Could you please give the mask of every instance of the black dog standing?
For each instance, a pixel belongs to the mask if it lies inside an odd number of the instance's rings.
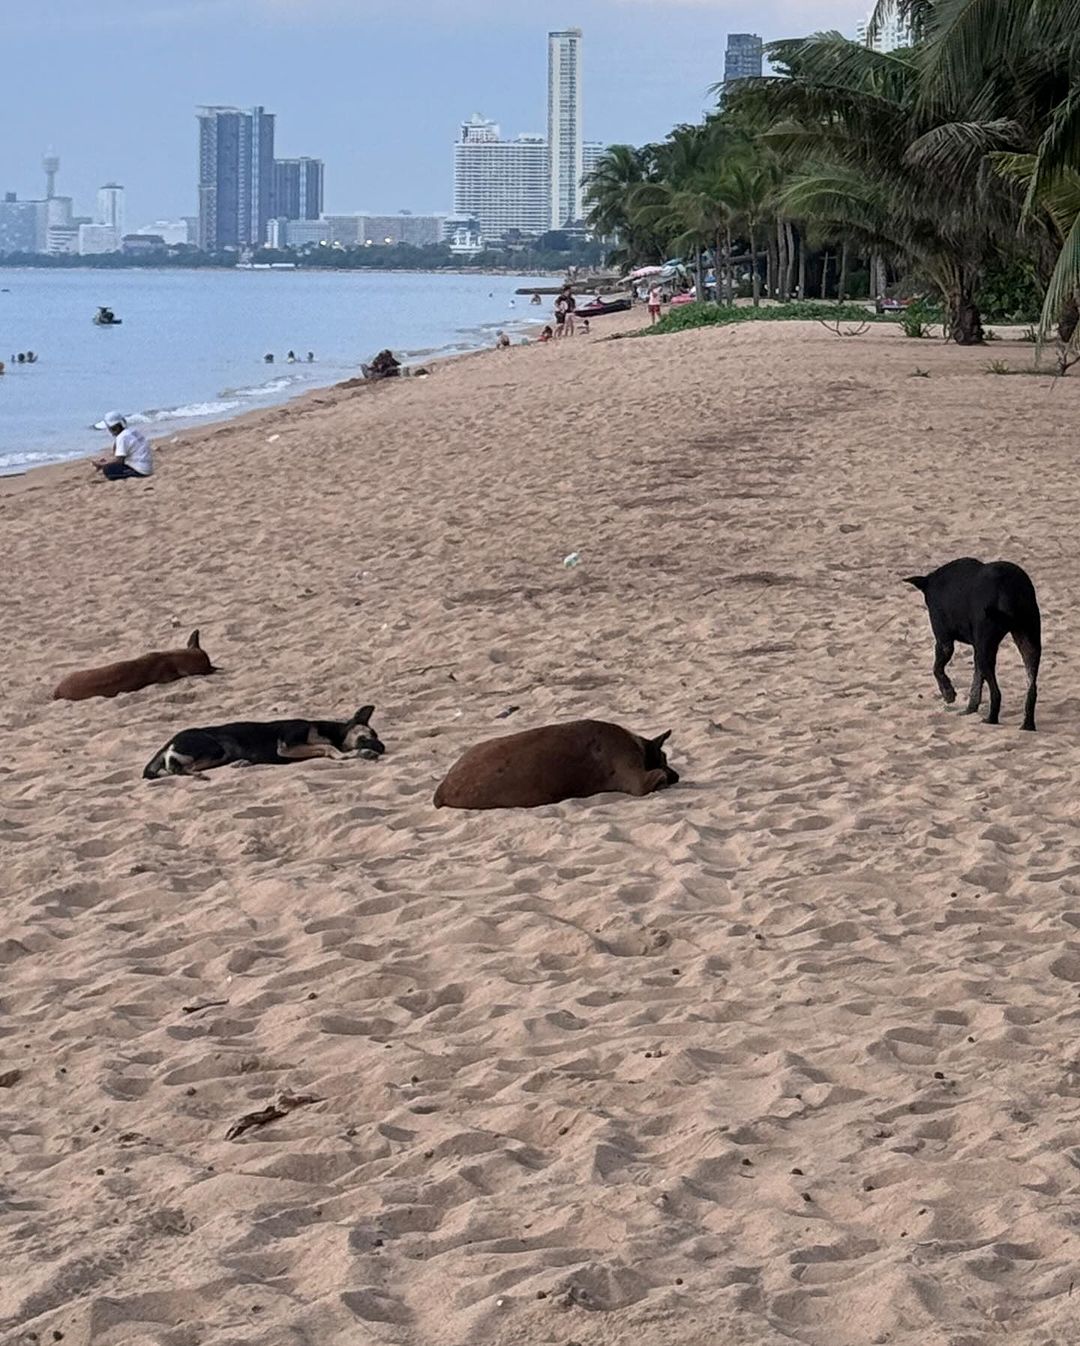
[[[945,703],[954,703],[957,693],[945,670],[957,641],[974,647],[974,673],[966,713],[975,713],[981,704],[984,681],[989,687],[990,701],[986,723],[998,724],[1001,695],[995,672],[998,649],[1005,635],[1012,635],[1022,657],[1029,680],[1022,729],[1034,731],[1038,673],[1041,655],[1041,618],[1034,587],[1028,574],[1016,564],[1004,561],[985,563],[973,558],[959,558],[924,576],[907,577],[905,581],[923,591],[936,644],[933,672]]]

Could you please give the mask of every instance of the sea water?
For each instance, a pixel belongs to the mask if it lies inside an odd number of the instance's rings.
[[[359,375],[361,364],[386,347],[407,363],[493,344],[498,329],[511,330],[550,312],[550,299],[540,309],[514,293],[519,286],[552,283],[534,277],[355,271],[0,269],[0,358],[8,367],[0,382],[0,475],[101,451],[108,445],[95,425],[107,411],[120,410],[154,438],[287,400],[305,390]],[[123,325],[99,328],[91,321],[100,305],[111,308]],[[11,355],[31,349],[39,356],[35,365],[11,363]],[[285,363],[291,349],[300,362]]]

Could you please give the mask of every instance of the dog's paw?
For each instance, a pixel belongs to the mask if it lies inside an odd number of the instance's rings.
[[[252,766],[252,763],[246,759],[238,759],[229,764],[233,769],[242,768],[246,768]]]
[[[359,749],[354,752],[353,756],[362,760],[375,761],[379,759],[380,754],[370,749]]]

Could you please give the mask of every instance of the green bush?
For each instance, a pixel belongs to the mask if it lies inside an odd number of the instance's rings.
[[[900,312],[899,320],[905,336],[914,339],[930,338],[932,322],[942,322],[940,313],[921,299],[917,299]]]
[[[976,296],[983,320],[1014,323],[1035,321],[1040,317],[1042,306],[1042,290],[1028,261],[1015,260],[989,267]]]
[[[741,322],[811,320],[854,322],[883,321],[895,321],[890,315],[877,315],[862,304],[838,304],[831,302],[796,301],[791,303],[758,307],[717,305],[709,303],[692,303],[672,309],[659,323],[644,330],[646,335],[660,335],[691,330],[699,327],[728,325]]]

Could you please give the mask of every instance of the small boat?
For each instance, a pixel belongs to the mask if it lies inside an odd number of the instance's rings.
[[[598,302],[594,301],[587,305],[576,308],[576,317],[590,318],[630,310],[633,302],[628,298],[619,298]]]
[[[114,314],[111,309],[106,306],[100,306],[92,320],[95,325],[103,326],[122,325],[122,319],[117,318]]]

